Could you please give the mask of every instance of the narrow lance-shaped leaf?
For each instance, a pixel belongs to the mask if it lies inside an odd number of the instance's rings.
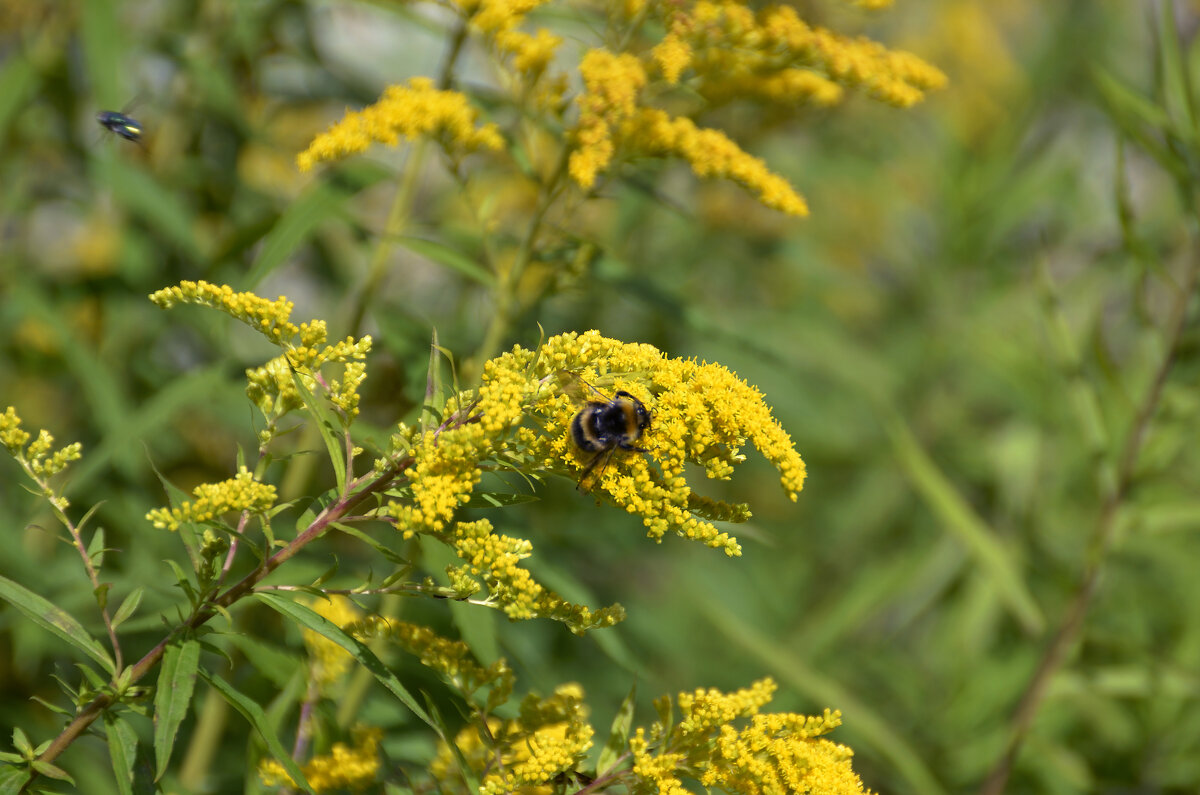
[[[439,737],[445,739],[442,728],[414,698],[397,678],[364,643],[346,633],[339,627],[309,608],[292,600],[275,593],[258,592],[255,597],[272,608],[306,628],[314,631],[345,649],[369,671],[382,684],[418,717],[436,731]]]
[[[617,762],[628,746],[628,740],[633,719],[636,694],[636,682],[626,697],[612,723],[609,737],[598,759],[596,771],[597,776],[604,776]]]
[[[106,712],[104,720],[108,747],[118,791],[122,795],[132,795],[132,786],[137,746],[136,732],[128,722],[119,716]]]
[[[281,763],[297,787],[308,793],[311,789],[300,768],[288,753],[271,727],[270,722],[263,710],[257,703],[238,691],[219,676],[202,670],[199,674],[240,713],[260,735],[272,756]]]
[[[0,576],[0,598],[10,603],[36,624],[62,639],[72,646],[88,655],[105,668],[110,674],[115,672],[115,664],[104,648],[69,614],[42,597],[6,578]]]
[[[166,770],[179,727],[187,713],[192,697],[199,665],[201,645],[197,640],[189,639],[181,643],[168,645],[164,652],[155,697],[154,742],[156,761],[155,781],[160,780]]]

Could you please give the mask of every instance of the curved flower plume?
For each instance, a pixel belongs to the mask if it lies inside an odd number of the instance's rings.
[[[479,392],[465,393],[447,403],[447,415],[458,419],[418,437],[416,431],[401,429],[412,463],[404,472],[410,484],[387,509],[404,535],[432,534],[454,548],[463,564],[449,572],[456,589],[467,596],[484,587],[511,619],[549,617],[564,621],[575,631],[613,624],[623,615],[618,605],[595,612],[568,603],[535,582],[519,562],[533,553],[529,541],[496,533],[489,520],[459,521],[457,510],[470,499],[485,470],[513,466],[578,478],[593,456],[578,449],[572,438],[571,423],[585,399],[598,399],[569,388],[576,382],[605,397],[623,389],[638,398],[652,413],[652,424],[640,441],[648,452],[617,451],[596,478],[593,494],[642,517],[649,536],[659,541],[668,531],[725,551],[730,556],[741,554],[737,540],[715,526],[714,521],[743,521],[751,515],[747,505],[721,503],[695,494],[684,473],[687,463],[698,464],[709,478],[727,479],[744,456],[741,449],[750,442],[777,468],[785,493],[793,500],[804,484],[805,466],[758,391],[719,365],[667,357],[650,345],[622,343],[593,332],[555,336],[534,352],[517,347],[487,363]]]
[[[227,285],[217,285],[202,281],[183,281],[178,285],[160,290],[150,295],[150,300],[163,308],[171,308],[179,304],[196,304],[220,310],[260,332],[270,341],[284,350],[283,354],[261,366],[247,371],[247,395],[270,421],[303,406],[303,399],[296,379],[311,392],[320,385],[331,403],[349,420],[358,414],[359,388],[367,374],[362,362],[371,348],[373,338],[366,336],[328,343],[326,321],[314,320],[297,325],[290,320],[293,303],[284,297],[271,301],[249,292],[237,292]],[[342,363],[343,379],[326,382],[320,372],[323,365]]]

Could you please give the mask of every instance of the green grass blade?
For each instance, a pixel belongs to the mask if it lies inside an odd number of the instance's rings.
[[[111,674],[115,672],[115,665],[108,653],[72,616],[45,599],[11,580],[0,576],[0,598],[13,605],[34,623],[65,641],[73,647],[86,654],[98,663]]]
[[[1041,631],[1045,623],[1044,616],[1025,584],[1013,560],[986,524],[962,497],[913,436],[910,430],[899,416],[891,416],[885,424],[902,468],[918,491],[942,521],[945,527],[966,546],[981,571],[991,580],[1012,614],[1029,633],[1035,634]]]
[[[263,239],[263,244],[247,278],[247,288],[253,288],[291,257],[299,247],[309,240],[317,227],[335,213],[345,197],[344,193],[328,182],[318,182],[313,184],[310,190],[295,201],[280,215],[276,223]]]
[[[394,239],[403,247],[438,264],[446,267],[484,286],[493,286],[496,278],[472,258],[440,242],[404,235],[397,235]]]

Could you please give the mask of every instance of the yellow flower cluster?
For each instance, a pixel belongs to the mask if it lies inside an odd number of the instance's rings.
[[[354,745],[350,746],[340,742],[333,745],[328,754],[316,756],[300,768],[314,793],[340,789],[363,790],[375,782],[379,768],[378,747],[383,734],[380,728],[358,727],[353,732]],[[280,763],[273,759],[266,759],[259,764],[259,775],[265,787],[284,786],[292,787],[295,783]]]
[[[786,432],[776,423],[760,392],[720,365],[668,358],[651,346],[620,343],[592,331],[581,335],[569,334],[551,338],[536,355],[516,350],[495,361],[516,369],[536,363],[533,374],[547,383],[529,412],[539,419],[544,433],[525,427],[518,433],[531,454],[543,457],[544,466],[551,471],[579,470],[590,461],[574,447],[569,426],[580,405],[562,390],[551,389],[555,372],[574,372],[593,389],[609,395],[618,390],[629,391],[652,411],[652,424],[640,443],[650,449],[646,456],[617,453],[601,475],[596,488],[624,510],[642,516],[650,536],[659,541],[667,531],[725,550],[728,555],[741,554],[736,540],[700,517],[749,518],[749,509],[696,498],[683,473],[687,462],[702,465],[709,478],[727,479],[737,463],[745,459],[740,450],[749,441],[779,470],[784,491],[794,501],[805,480],[805,467]]]
[[[668,82],[675,83],[685,68],[694,75],[688,86],[714,104],[738,97],[756,96],[776,102],[832,105],[843,99],[842,87],[864,89],[873,98],[905,108],[922,100],[926,91],[942,87],[947,79],[940,70],[908,52],[892,51],[869,39],[847,37],[805,23],[791,5],[773,5],[756,12],[737,0],[701,0],[697,2],[674,4],[665,10],[669,32],[654,52],[654,60]]]
[[[40,480],[62,472],[73,461],[78,460],[81,456],[81,444],[76,442],[52,452],[54,437],[45,429],[40,430],[36,439],[31,443],[29,433],[20,428],[21,420],[14,407],[10,406],[0,416],[0,443],[14,458],[28,465],[30,472]]]
[[[509,30],[520,24],[529,13],[550,1],[548,0],[459,0],[456,5],[463,16],[476,28],[486,33]]]
[[[353,656],[340,645],[313,630],[303,629],[303,638],[309,654],[311,678],[322,689],[340,680],[349,669],[354,660]],[[328,598],[314,600],[310,605],[314,611],[339,627],[349,632],[348,626],[361,620],[361,613],[350,599],[341,595],[333,595]]]
[[[723,503],[694,494],[683,473],[688,462],[702,466],[709,478],[726,479],[744,456],[740,449],[749,441],[779,470],[784,491],[794,501],[805,480],[805,467],[786,432],[776,423],[760,392],[718,365],[668,358],[652,346],[622,343],[593,332],[555,336],[534,352],[518,347],[486,363],[479,393],[465,393],[447,402],[446,416],[460,418],[417,439],[411,432],[400,434],[413,463],[404,471],[408,489],[386,509],[407,539],[419,534],[433,535],[454,548],[464,565],[448,571],[456,588],[471,592],[468,581],[481,577],[495,603],[512,619],[549,617],[566,622],[574,631],[615,623],[624,615],[619,605],[594,612],[569,603],[537,584],[520,562],[533,553],[529,541],[496,533],[490,521],[456,521],[458,509],[468,501],[482,476],[484,462],[518,455],[531,466],[575,478],[594,456],[577,448],[569,426],[584,402],[625,390],[636,396],[652,413],[652,425],[639,444],[649,447],[647,455],[614,450],[607,466],[598,467],[594,492],[642,518],[650,536],[659,541],[669,531],[736,555],[741,553],[737,540],[714,526],[713,521],[745,521],[751,515],[747,506]]]
[[[610,165],[615,149],[614,132],[624,120],[636,111],[638,95],[648,80],[642,65],[635,56],[627,54],[614,54],[602,49],[588,51],[581,61],[580,72],[585,90],[577,99],[580,109],[580,116],[574,135],[576,146],[569,159],[569,174],[584,189],[594,186],[597,175]]]
[[[703,786],[750,795],[770,795],[781,792],[811,792],[826,795],[858,795],[864,792],[864,786],[852,766],[853,751],[848,747],[819,737],[840,725],[840,714],[827,709],[822,717],[787,714],[755,715],[748,726],[739,731],[731,726],[721,727],[715,753],[700,779]]]
[[[295,325],[290,319],[293,303],[282,296],[272,302],[248,292],[236,292],[227,285],[216,285],[205,282],[182,281],[179,285],[154,292],[149,298],[164,309],[180,304],[197,304],[220,310],[261,332],[271,341],[284,349],[285,353],[260,367],[247,370],[247,395],[268,419],[274,419],[303,406],[303,400],[294,379],[296,375],[310,393],[325,385],[316,372],[327,363],[344,363],[343,378],[329,383],[327,389],[330,402],[350,418],[357,416],[359,399],[358,390],[366,376],[366,368],[361,362],[372,347],[372,338],[366,335],[356,341],[353,337],[327,345],[327,329],[324,320],[314,320]]]
[[[595,771],[598,776],[619,775],[635,795],[689,795],[681,780],[685,777],[697,780],[705,787],[752,795],[776,795],[790,792],[829,795],[859,795],[865,791],[851,764],[852,750],[822,738],[841,724],[840,713],[826,709],[820,717],[788,713],[759,714],[770,701],[776,685],[767,678],[732,694],[708,689],[678,696],[682,720],[676,721],[667,715],[647,728],[638,727],[629,740],[630,771],[626,775],[617,769]],[[476,724],[465,728],[455,737],[453,748],[443,742],[429,768],[440,790],[455,794],[467,791],[458,760],[484,779],[478,791],[484,795],[514,792],[524,795],[550,795],[575,776],[594,735],[579,686],[564,684],[547,700],[528,695],[522,702],[518,718],[506,721],[489,717],[485,733]],[[659,715],[669,711],[669,698],[666,706],[659,704]]]
[[[778,104],[834,105],[842,100],[846,88],[859,88],[875,99],[905,108],[921,100],[927,90],[941,87],[947,80],[942,72],[910,53],[890,50],[868,39],[844,37],[805,23],[790,5],[768,6],[757,13],[739,0],[700,0],[669,3],[626,3],[625,13],[631,18],[643,13],[667,31],[660,41],[643,54],[591,50],[582,58],[580,69],[584,90],[576,99],[580,110],[569,165],[571,177],[582,187],[589,190],[618,157],[678,155],[687,161],[699,177],[729,177],[756,194],[765,205],[792,215],[807,215],[807,205],[786,181],[717,130],[700,129],[689,118],[672,116],[648,103],[655,87],[650,76],[658,74],[666,85],[685,83],[689,92],[703,98],[710,107],[751,96]],[[887,0],[859,0],[861,6],[880,7]]]
[[[490,597],[511,620],[526,620],[540,617],[563,622],[575,633],[614,625],[624,619],[625,611],[619,604],[593,611],[585,606],[570,603],[555,592],[545,588],[535,581],[529,571],[518,564],[532,553],[532,546],[527,540],[494,533],[490,522],[485,519],[472,522],[458,522],[451,542],[457,555],[467,563],[461,567],[453,567],[449,573],[452,581],[481,577],[488,586]]]
[[[438,90],[429,78],[412,78],[406,86],[389,86],[379,101],[361,111],[351,111],[326,132],[316,137],[296,159],[300,171],[308,171],[317,163],[363,152],[374,142],[396,147],[402,137],[408,140],[426,136],[436,139],[448,154],[465,154],[481,148],[495,150],[503,148],[503,140],[495,124],[476,125],[477,112],[470,106],[467,96],[459,92]]]
[[[246,467],[242,467],[236,477],[214,484],[202,484],[194,489],[195,502],[185,500],[179,507],[153,509],[145,516],[156,528],[174,531],[183,523],[193,522],[200,523],[215,521],[225,513],[247,511],[260,514],[267,511],[273,506],[276,496],[274,486],[256,481]]]
[[[300,332],[300,328],[289,320],[294,303],[282,296],[272,302],[248,292],[236,292],[229,285],[216,285],[203,281],[195,282],[184,280],[179,285],[159,290],[149,296],[150,300],[162,308],[168,309],[180,304],[195,304],[217,309],[243,322],[263,334],[274,343],[281,345]]]
[[[682,784],[681,775],[697,778],[703,786],[750,795],[771,795],[788,792],[845,795],[864,793],[863,784],[851,766],[852,749],[821,738],[841,724],[840,713],[826,709],[822,716],[808,716],[791,713],[759,714],[760,709],[770,702],[776,684],[768,678],[729,695],[713,689],[679,694],[678,701],[682,720],[672,726],[656,721],[648,731],[639,727],[629,741],[634,763],[632,769],[639,782],[631,788],[633,792],[684,795],[689,792]],[[733,723],[748,719],[749,723],[739,730]]]
[[[425,626],[376,616],[369,616],[344,628],[347,632],[360,639],[385,637],[395,641],[405,650],[417,656],[422,664],[443,676],[467,699],[483,686],[489,686],[488,702],[489,710],[507,701],[512,691],[514,674],[506,661],[502,658],[485,668],[477,663],[469,646],[465,643],[444,638]]]
[[[594,729],[587,721],[588,713],[581,688],[573,683],[557,687],[553,696],[543,699],[528,695],[521,703],[519,718],[505,721],[493,718],[488,721],[489,742],[484,740],[477,726],[468,726],[455,737],[454,744],[471,769],[484,776],[479,795],[497,795],[508,792],[518,792],[524,795],[550,795],[555,781],[576,771],[592,744]],[[452,782],[461,782],[453,750],[443,743],[429,769],[442,787]]]
[[[770,678],[757,681],[750,687],[726,694],[714,688],[679,694],[678,703],[682,719],[678,726],[679,733],[684,736],[713,730],[738,718],[749,717],[770,702],[777,687]]]
[[[762,160],[748,154],[722,132],[714,129],[701,129],[686,117],[672,117],[663,110],[643,108],[622,126],[622,138],[640,153],[658,156],[676,155],[688,162],[695,174],[702,178],[729,178],[756,194],[764,205],[791,215],[804,216],[809,213],[807,205],[786,180],[770,171]]]

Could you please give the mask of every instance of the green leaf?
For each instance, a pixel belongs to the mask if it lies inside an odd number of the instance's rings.
[[[397,678],[364,643],[346,633],[339,627],[305,606],[276,593],[268,592],[257,592],[253,595],[268,606],[294,621],[304,628],[309,629],[336,643],[350,653],[386,688],[418,717],[437,732],[439,738],[446,739],[441,727],[420,705]]]
[[[18,795],[32,777],[27,768],[11,765],[2,765],[0,769],[0,795]]]
[[[284,748],[275,732],[270,727],[270,723],[261,707],[249,698],[238,691],[216,674],[201,670],[200,675],[240,713],[241,713],[262,738],[272,756],[283,765],[288,774],[299,788],[306,792],[312,790],[299,767]]]
[[[438,264],[445,266],[478,283],[489,287],[495,284],[495,276],[481,266],[472,258],[442,243],[405,235],[398,235],[393,238],[402,246]]]
[[[188,711],[194,690],[199,664],[201,645],[196,639],[187,639],[180,643],[170,643],[164,652],[155,695],[154,742],[156,760],[156,781],[161,779],[167,767],[179,727]]]
[[[8,52],[3,66],[0,70],[0,136],[4,133],[18,108],[22,107],[27,97],[35,92],[39,82],[36,69],[20,50]]]
[[[1188,171],[1177,155],[1152,133],[1172,131],[1173,127],[1171,120],[1164,110],[1135,92],[1100,68],[1093,72],[1093,80],[1105,102],[1105,106],[1110,116],[1127,136],[1155,160],[1177,180],[1188,180]]]
[[[103,564],[103,556],[105,549],[105,536],[103,527],[99,527],[94,534],[92,539],[87,548],[87,555],[97,569],[101,568]],[[82,526],[83,522],[81,521],[78,526]]]
[[[340,435],[334,431],[335,418],[322,402],[317,400],[310,390],[306,387],[300,375],[293,369],[292,373],[293,381],[306,407],[312,415],[314,424],[320,432],[330,458],[337,485],[337,494],[344,494],[346,487],[346,465],[343,441]]]
[[[134,614],[144,595],[146,589],[142,586],[139,586],[126,597],[117,610],[112,619],[112,625],[114,629]]]
[[[885,423],[903,470],[934,512],[940,517],[944,526],[967,548],[981,572],[990,579],[1012,614],[1030,634],[1037,634],[1044,628],[1045,619],[1007,550],[997,539],[994,533],[970,506],[917,441],[901,418],[894,414]]]
[[[185,203],[180,192],[160,183],[144,171],[130,167],[119,159],[111,157],[92,161],[96,164],[95,181],[111,189],[118,201],[193,260],[201,259],[201,250],[194,233],[193,212]]]
[[[12,735],[13,746],[22,753],[23,757],[27,758],[33,754],[33,747],[24,731],[19,727],[14,727]]]
[[[626,751],[635,708],[636,686],[635,682],[622,704],[612,723],[608,740],[601,752],[597,764],[596,771],[597,777],[606,775]]]
[[[42,597],[30,591],[17,583],[0,576],[0,597],[14,606],[36,624],[62,639],[72,646],[90,656],[111,674],[115,672],[115,664],[104,648],[70,615]]]
[[[1180,33],[1177,26],[1175,3],[1163,1],[1159,5],[1159,23],[1156,35],[1160,57],[1159,62],[1160,81],[1163,103],[1168,112],[1178,123],[1183,124],[1194,134],[1197,128],[1187,63],[1181,47]]]
[[[75,783],[74,779],[65,771],[57,766],[49,763],[36,760],[32,762],[33,770],[46,777],[69,782],[73,787]]]
[[[268,234],[264,237],[261,249],[247,277],[248,288],[257,285],[293,255],[295,251],[311,237],[315,229],[334,215],[345,198],[345,193],[330,182],[313,182],[309,191],[290,203]]]
[[[107,711],[104,716],[104,721],[109,753],[117,783],[118,792],[122,795],[132,795],[132,786],[137,747],[137,736],[135,730],[126,720]]]

